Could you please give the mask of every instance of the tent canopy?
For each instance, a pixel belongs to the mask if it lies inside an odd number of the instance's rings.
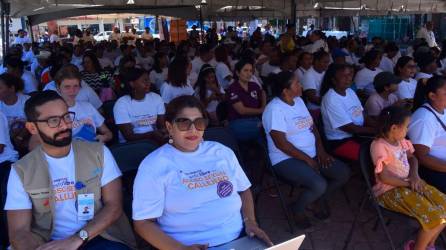
[[[11,9],[10,13],[12,17],[18,17],[27,16],[32,24],[36,24],[50,20],[83,15],[105,14],[112,13],[133,13],[151,15],[160,15],[171,16],[189,19],[199,19],[199,6],[202,1],[207,2],[202,7],[204,20],[210,19],[214,20],[227,19],[235,20],[261,18],[259,17],[276,18],[291,17],[292,0],[175,0],[50,0],[2,0],[11,3]],[[295,0],[297,7],[297,16],[305,16],[380,15],[414,13],[425,13],[446,12],[446,0]],[[133,1],[135,4],[126,4]]]

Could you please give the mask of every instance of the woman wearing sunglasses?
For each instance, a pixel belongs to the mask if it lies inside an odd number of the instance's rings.
[[[203,106],[194,96],[181,96],[174,99],[168,104],[165,116],[166,126],[170,137],[169,142],[146,157],[139,167],[134,186],[133,209],[133,218],[136,231],[141,237],[158,249],[203,249],[224,244],[238,238],[246,233],[251,236],[256,236],[265,241],[268,245],[272,245],[267,235],[259,228],[255,218],[253,199],[249,188],[250,183],[238,162],[234,153],[228,148],[216,142],[203,141],[203,135],[208,123]]]

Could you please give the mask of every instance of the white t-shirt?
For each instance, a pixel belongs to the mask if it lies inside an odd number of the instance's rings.
[[[94,141],[96,134],[96,129],[104,124],[104,118],[89,102],[76,101],[75,106],[69,107],[69,111],[75,112],[75,119],[72,126],[72,132],[73,138],[78,139],[89,141]]]
[[[230,83],[230,81],[224,78],[230,76],[232,77],[233,75],[229,68],[226,64],[222,62],[218,62],[215,71],[216,77],[220,86],[224,89],[226,89],[229,87]]]
[[[413,144],[420,144],[430,148],[429,155],[446,161],[446,132],[442,126],[432,113],[424,108],[418,108],[412,116],[411,121],[409,126],[408,135],[410,139]],[[428,104],[424,104],[432,109],[440,120],[446,125],[446,114],[440,114]]]
[[[423,72],[417,72],[415,76],[415,80],[417,81],[421,79],[428,79],[432,77],[433,76],[432,74],[428,74]]]
[[[387,72],[394,73],[394,69],[395,65],[393,61],[394,60],[392,60],[386,56],[383,56],[379,66],[380,69]]]
[[[371,70],[365,67],[364,68],[357,72],[357,73],[354,79],[354,83],[356,84],[357,89],[363,90],[369,95],[376,92],[375,87],[374,89],[373,81],[376,75],[383,71],[379,68],[375,68],[375,70]]]
[[[362,126],[364,123],[363,108],[359,99],[355,93],[352,89],[348,88],[346,91],[346,96],[339,95],[337,92],[331,89],[326,93],[322,100],[321,107],[321,111],[324,125],[324,129],[327,139],[332,140],[340,140],[346,138],[352,137],[352,135],[339,129],[341,127],[348,124],[352,123],[356,125]]]
[[[344,48],[341,50],[349,55],[345,57],[346,63],[353,65],[359,65],[359,58],[353,53],[348,50],[349,49]]]
[[[53,240],[58,240],[65,239],[73,235],[79,230],[86,225],[87,221],[82,221],[77,219],[75,183],[76,183],[75,172],[75,156],[72,148],[67,156],[60,158],[54,158],[45,154],[49,169],[50,176],[53,177],[51,181],[55,197],[55,203],[54,226],[51,238]],[[7,190],[8,194],[5,206],[5,210],[15,210],[32,209],[32,204],[31,200],[14,168],[12,168],[9,178]],[[101,188],[122,175],[110,151],[104,145],[104,160],[103,173],[101,179]]]
[[[303,76],[302,82],[303,88],[304,91],[309,90],[316,90],[316,95],[319,96],[320,94],[320,90],[323,78],[325,74],[325,72],[320,73],[316,71],[312,66]],[[308,107],[310,110],[319,109],[319,105],[313,104],[315,103],[308,102]]]
[[[21,37],[17,36],[14,41],[14,44],[18,44],[23,45],[25,43],[31,43],[31,39],[30,38],[25,36],[26,37]]]
[[[80,70],[83,68],[82,63],[83,62],[83,58],[82,56],[78,56],[78,57],[74,55],[73,54],[72,59],[70,63],[74,65]]]
[[[151,92],[146,94],[144,100],[137,100],[133,99],[128,95],[123,96],[118,99],[114,106],[113,111],[116,125],[131,123],[133,127],[133,132],[136,134],[141,134],[153,131],[156,129],[156,122],[159,115],[165,115],[165,106],[163,101],[159,95]],[[126,141],[121,133],[119,133],[119,139],[121,143]]]
[[[107,57],[103,56],[102,58],[98,58],[98,60],[102,68],[113,68],[115,67],[112,61],[112,60]]]
[[[23,79],[24,85],[23,93],[28,94],[32,92],[37,91],[38,83],[34,75],[30,72],[25,70],[22,75],[21,77],[22,81]]]
[[[27,65],[31,64],[34,61],[35,57],[35,56],[32,50],[31,49],[27,51],[23,50],[23,52],[21,60]]]
[[[166,104],[176,97],[184,95],[192,95],[194,94],[194,90],[191,85],[190,87],[189,81],[186,85],[187,86],[180,87],[176,87],[166,82],[164,82],[160,90],[161,96],[163,100]]]
[[[50,37],[49,41],[51,42],[49,43],[56,43],[60,41],[60,39],[58,35],[54,34],[53,33]]]
[[[29,96],[23,94],[17,93],[18,99],[16,103],[12,105],[8,105],[6,104],[2,101],[0,101],[0,109],[6,117],[8,121],[9,126],[10,130],[12,124],[17,122],[21,123],[25,123],[26,121],[26,116],[24,110],[25,103],[29,98]]]
[[[0,163],[2,163],[6,161],[15,162],[18,158],[18,153],[15,151],[10,139],[9,132],[8,122],[6,117],[0,110],[0,145],[4,145],[4,148],[2,153],[0,153]]]
[[[300,67],[296,69],[294,73],[295,75],[298,79],[301,84],[303,81],[304,74],[309,70],[307,70],[302,67]]]
[[[217,100],[211,100],[213,101],[209,102],[206,108],[206,111],[210,113],[216,112],[217,107],[220,102]],[[197,99],[200,99],[199,93],[200,89],[198,86],[195,90],[195,94],[194,94]],[[212,94],[213,93],[211,90],[207,90],[206,97],[207,98],[209,98]],[[224,94],[225,93],[224,89],[220,86],[220,93]],[[202,101],[204,101],[203,99]]]
[[[160,89],[163,84],[167,79],[168,73],[168,68],[166,67],[167,68],[163,68],[161,73],[157,73],[155,70],[151,70],[149,75],[150,81],[150,82],[156,86],[158,90]]]
[[[402,80],[398,86],[398,89],[396,93],[400,100],[401,99],[413,99],[416,90],[417,82],[415,79],[411,78],[408,80],[410,81]]]
[[[137,65],[141,68],[147,71],[148,71],[152,68],[154,61],[154,59],[152,57],[148,56],[144,57],[140,56],[138,56],[134,59],[136,60],[136,65]]]
[[[94,108],[98,109],[102,106],[102,102],[94,90],[86,83],[82,80],[81,83],[81,87],[77,96],[76,97],[76,101],[80,101],[89,102]],[[54,81],[51,82],[45,85],[44,90],[43,88],[44,91],[49,90],[57,91],[56,85]]]
[[[316,156],[316,144],[315,137],[312,131],[313,127],[313,120],[301,97],[295,97],[293,106],[289,105],[281,100],[282,99],[276,97],[267,105],[262,116],[263,127],[267,136],[268,149],[270,158],[273,165],[292,157],[283,152],[275,146],[274,142],[271,137],[270,132],[273,130],[285,133],[287,140],[297,148],[312,158]]]
[[[280,72],[281,72],[281,70],[279,66],[275,66],[270,64],[269,61],[262,65],[261,74],[262,77],[268,77],[271,73],[276,74]]]
[[[147,156],[140,165],[135,179],[133,191],[133,220],[157,219],[162,231],[171,237],[185,245],[209,243],[211,247],[229,242],[237,238],[243,227],[241,212],[241,200],[238,193],[247,190],[251,184],[239,164],[233,151],[219,143],[210,141],[203,141],[196,151],[187,153],[179,151],[170,144],[166,144]]]
[[[191,61],[192,67],[192,71],[194,72],[198,75],[201,69],[201,68],[204,64],[208,64],[214,67],[218,64],[217,63],[214,58],[209,61],[210,62],[205,62],[198,56],[197,56]]]
[[[187,77],[188,81],[192,87],[194,87],[198,79],[198,75],[194,72],[192,70],[192,73],[191,71]]]
[[[318,51],[322,48],[325,52],[327,52],[329,51],[327,43],[324,40],[320,39],[318,40],[317,40],[311,44],[304,47],[304,51],[309,52],[307,53],[312,53],[312,54]]]

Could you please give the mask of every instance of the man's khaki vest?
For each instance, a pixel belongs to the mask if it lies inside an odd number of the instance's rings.
[[[14,168],[22,182],[25,190],[28,194],[32,202],[32,221],[31,230],[46,242],[50,240],[53,228],[54,208],[55,198],[52,186],[51,179],[48,169],[48,164],[41,146],[39,146],[14,164]],[[103,144],[78,141],[77,140],[72,142],[75,161],[75,183],[82,181],[84,188],[76,190],[76,194],[82,194],[93,193],[95,201],[95,216],[103,206],[101,196],[101,179],[103,171],[104,156],[103,153]],[[124,213],[115,223],[110,226],[100,235],[104,238],[110,240],[123,243],[132,248],[136,246],[135,239],[129,222]]]

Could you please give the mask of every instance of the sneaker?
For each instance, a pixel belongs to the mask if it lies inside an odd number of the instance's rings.
[[[406,242],[404,246],[404,250],[413,250],[415,245],[415,241],[414,240],[410,240]]]

